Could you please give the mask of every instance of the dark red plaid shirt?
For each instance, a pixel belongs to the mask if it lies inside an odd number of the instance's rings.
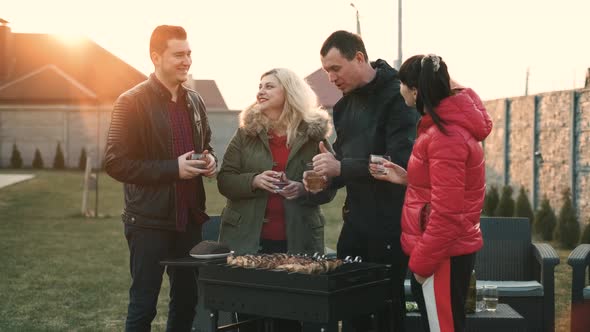
[[[171,124],[173,143],[173,151],[175,158],[185,153],[195,149],[193,138],[192,126],[189,114],[187,110],[186,91],[180,87],[177,102],[169,101],[168,106],[169,116]],[[196,178],[186,180],[178,180],[175,187],[176,205],[176,231],[185,231],[190,217],[195,221],[197,220],[196,212],[198,208],[197,200],[198,200],[197,182]]]

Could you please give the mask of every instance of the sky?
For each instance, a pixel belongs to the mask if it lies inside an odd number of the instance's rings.
[[[254,101],[261,73],[273,68],[286,67],[305,77],[321,67],[319,51],[324,40],[335,30],[356,31],[356,12],[348,0],[170,0],[166,1],[142,0],[1,0],[0,17],[9,21],[13,32],[50,33],[90,38],[109,51],[147,75],[154,70],[148,52],[150,34],[157,25],[165,24],[185,26],[193,53],[193,62],[190,72],[195,79],[212,79],[216,81],[230,109],[241,110]],[[590,65],[590,45],[588,41],[590,0],[402,0],[402,60],[416,54],[436,53],[447,62],[451,76],[464,85],[474,88],[484,100],[524,95],[527,68],[529,68],[529,94],[583,87],[586,72]],[[352,0],[360,15],[361,32],[370,60],[381,58],[392,64],[398,57],[398,0]]]

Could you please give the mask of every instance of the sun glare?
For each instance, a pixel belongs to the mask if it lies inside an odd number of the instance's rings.
[[[81,35],[69,34],[57,33],[59,34],[53,34],[54,37],[63,43],[68,45],[71,46],[77,46],[81,44],[85,39],[86,38]]]

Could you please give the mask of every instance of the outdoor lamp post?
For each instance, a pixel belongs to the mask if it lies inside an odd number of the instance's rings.
[[[357,33],[360,37],[361,33],[360,22],[359,16],[359,12],[354,3],[350,3],[350,6],[354,8],[356,12],[356,17]]]
[[[398,59],[394,62],[394,67],[399,70],[401,66],[402,62],[402,0],[398,0]]]

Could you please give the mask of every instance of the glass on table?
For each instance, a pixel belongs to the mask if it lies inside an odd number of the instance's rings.
[[[484,288],[484,299],[486,311],[496,312],[498,301],[498,290],[496,285],[485,285]]]
[[[486,307],[484,299],[484,287],[482,286],[477,286],[476,289],[476,302],[475,311],[478,312],[482,312],[486,310]]]

